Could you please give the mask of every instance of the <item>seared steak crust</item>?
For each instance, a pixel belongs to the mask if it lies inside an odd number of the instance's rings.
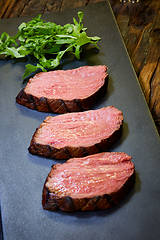
[[[53,159],[68,159],[74,157],[83,157],[97,153],[105,151],[111,147],[120,137],[122,132],[122,124],[119,129],[113,133],[113,135],[108,138],[103,140],[99,143],[96,144],[92,146],[86,147],[73,147],[69,146],[62,148],[59,149],[51,146],[49,145],[43,145],[35,142],[35,138],[36,132],[34,134],[31,141],[30,145],[28,149],[31,154],[38,155]]]
[[[82,157],[100,152],[106,151],[116,140],[118,140],[121,134],[123,120],[123,116],[122,112],[112,106],[108,107],[79,113],[70,113],[59,116],[53,117],[47,117],[41,125],[36,130],[33,136],[28,150],[30,153],[35,154],[46,157],[56,159],[68,159],[74,157]]]
[[[72,174],[70,175],[65,166],[64,168],[64,174],[63,171],[59,173],[59,164],[53,166],[45,182],[43,190],[42,199],[42,204],[44,209],[53,211],[60,210],[69,212],[78,211],[85,211],[102,210],[111,208],[117,206],[130,190],[134,183],[135,177],[134,170],[134,166],[132,162],[128,163],[128,166],[123,168],[121,173],[121,165],[119,167],[119,174],[117,171],[116,167],[114,173],[114,165],[122,164],[117,162],[110,166],[106,171],[106,175],[112,174],[108,179],[109,183],[108,186],[112,186],[108,193],[102,195],[101,192],[97,192],[96,186],[102,185],[105,186],[105,182],[103,183],[104,178],[97,174],[92,176],[89,171],[89,177],[83,183],[83,177],[79,179],[79,187],[74,179],[74,174],[78,175],[78,169],[76,170],[74,164],[73,171],[71,163],[72,159],[65,163],[66,167],[69,162]],[[85,197],[79,197],[79,191],[83,191],[84,183],[87,191],[85,193]],[[91,187],[92,182],[96,181],[95,177],[100,177],[100,180],[98,184]],[[81,166],[83,167],[83,160],[85,161],[86,157],[81,159],[73,159],[75,162],[81,160],[82,160]],[[53,186],[54,182],[54,177],[58,181],[59,187],[57,190],[57,185]],[[66,184],[67,190],[65,188],[64,181],[69,181],[72,186]],[[94,156],[104,154],[104,153],[89,156],[88,158],[94,158]],[[66,195],[63,191],[69,191],[71,194]],[[119,180],[120,181],[124,182],[117,187],[115,185],[119,184]],[[108,154],[123,154],[125,153],[105,153]],[[92,172],[92,167],[87,170]],[[123,162],[129,162],[129,158]],[[83,169],[80,173],[82,176],[83,174]],[[90,188],[93,193],[90,195]],[[102,163],[101,167],[106,167]],[[94,196],[94,191],[98,194]],[[72,198],[72,192],[75,195]],[[117,182],[112,182],[117,179]],[[94,165],[93,168],[97,168]],[[67,177],[70,180],[66,180]],[[78,192],[76,194],[77,188]],[[86,187],[88,185],[89,188]],[[71,189],[70,191],[67,189]],[[77,171],[77,173],[74,172]],[[107,187],[106,190],[107,193]]]
[[[43,97],[38,97],[31,94],[26,93],[25,88],[22,89],[19,93],[16,98],[16,102],[33,110],[36,110],[42,112],[59,113],[61,114],[69,112],[75,112],[84,111],[90,109],[99,99],[105,95],[108,83],[108,75],[106,72],[106,78],[105,76],[104,84],[95,92],[91,95],[85,98],[77,99],[66,100],[62,99],[58,99]]]
[[[64,197],[55,196],[55,195],[49,192],[49,191],[44,184],[44,186],[42,196],[42,203],[43,209],[52,211],[56,211],[59,210],[68,212],[81,211],[86,211],[103,210],[112,208],[117,206],[125,197],[130,191],[132,188],[134,184],[135,180],[135,174],[133,174],[124,185],[118,192],[110,195],[105,194],[102,196],[98,196],[91,198],[78,199],[72,198],[68,196]]]

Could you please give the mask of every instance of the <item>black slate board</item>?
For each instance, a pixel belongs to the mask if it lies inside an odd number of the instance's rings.
[[[117,27],[109,5],[105,3],[98,4],[89,6],[83,9],[85,16],[84,20],[85,24],[88,28],[88,34],[97,35],[102,37],[100,52],[97,54],[90,54],[80,61],[75,61],[71,63],[66,63],[63,67],[64,69],[73,68],[86,64],[91,65],[106,64],[109,68],[110,80],[106,97],[95,107],[99,108],[103,106],[112,105],[122,110],[124,114],[124,122],[123,135],[121,139],[111,151],[124,151],[132,156],[136,167],[136,183],[132,192],[123,202],[119,207],[111,211],[105,211],[85,213],[74,213],[70,214],[66,213],[43,211],[41,204],[41,195],[43,184],[52,164],[57,162],[31,155],[27,151],[32,134],[39,125],[48,114],[36,112],[28,109],[15,103],[15,97],[23,85],[20,77],[23,75],[25,62],[11,61],[0,61],[0,117],[1,121],[0,130],[0,198],[3,229],[3,236],[5,240],[40,240],[49,239],[62,240],[66,239],[89,240],[118,240],[122,239],[129,240],[144,240],[160,239],[160,176],[159,172],[160,166],[160,151],[159,138],[150,113],[139,85]],[[72,17],[76,15],[77,10],[69,10],[61,14],[51,14],[44,17],[48,20],[56,20],[57,23],[63,24],[72,21]],[[12,19],[10,20],[2,20],[0,24],[0,32],[6,31],[9,33],[15,33],[17,25],[25,19]]]

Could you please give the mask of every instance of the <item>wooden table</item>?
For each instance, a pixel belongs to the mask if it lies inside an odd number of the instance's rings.
[[[124,1],[116,0],[110,0],[111,5],[113,10],[129,54],[133,64],[143,91],[147,102],[156,124],[160,134],[160,1],[156,0],[139,0],[138,3],[120,3]],[[34,15],[40,13],[45,13],[53,11],[61,11],[67,8],[74,8],[88,5],[89,4],[97,2],[104,1],[105,0],[0,0],[0,18],[5,18]]]

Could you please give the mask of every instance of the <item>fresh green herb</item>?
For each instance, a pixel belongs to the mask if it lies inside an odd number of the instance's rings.
[[[91,37],[87,36],[86,32],[87,28],[84,28],[82,23],[83,17],[83,12],[79,11],[78,14],[78,21],[73,17],[73,24],[67,24],[63,26],[57,24],[53,22],[46,22],[41,19],[41,15],[39,15],[30,21],[26,23],[24,22],[18,27],[18,31],[16,35],[11,37],[5,32],[1,34],[0,39],[0,55],[4,55],[13,58],[22,58],[28,55],[33,55],[37,60],[37,65],[27,64],[23,78],[24,79],[34,72],[38,70],[46,71],[55,68],[59,65],[62,58],[65,54],[67,52],[74,54],[77,59],[80,59],[80,54],[82,50],[82,46],[90,43],[97,47],[97,42],[101,39],[97,36]],[[53,57],[47,57],[52,55]]]

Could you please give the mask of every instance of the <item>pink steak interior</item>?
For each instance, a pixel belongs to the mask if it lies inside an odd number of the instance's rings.
[[[84,112],[73,113],[65,114],[58,116],[54,117],[48,116],[40,126],[35,135],[35,142],[44,145],[48,145],[52,146],[56,148],[62,148],[68,146],[76,147],[85,146],[85,147],[93,145],[100,142],[104,139],[109,138],[115,131],[119,129],[122,123],[123,119],[123,115],[121,111],[112,106],[107,107],[96,110],[92,110]]]
[[[125,183],[128,179],[134,172],[134,165],[131,161],[131,157],[124,153],[111,153],[107,152],[88,156],[83,158],[74,158],[69,160],[63,164],[57,164],[55,168],[52,169],[47,180],[46,185],[50,192],[59,196],[69,196],[73,198],[90,198],[96,196],[100,196],[106,194],[111,194],[118,191]]]
[[[39,98],[41,97],[45,97],[49,99],[61,99],[65,100],[82,99],[86,98],[92,95],[100,89],[104,84],[105,79],[107,75],[106,70],[106,66],[100,65],[98,66],[86,66],[75,69],[69,70],[61,70],[46,72],[42,72],[38,74],[34,77],[30,79],[25,89],[25,92]]]

